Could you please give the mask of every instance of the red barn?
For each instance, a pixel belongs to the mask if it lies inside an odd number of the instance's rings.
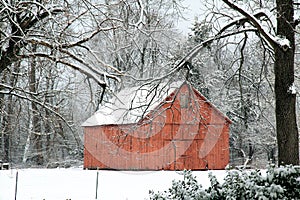
[[[83,124],[84,130],[84,168],[93,169],[146,170],[178,170],[189,169],[193,170],[216,169],[224,169],[229,162],[229,126],[232,122],[206,99],[200,92],[195,89],[187,82],[178,82],[170,84],[162,84],[154,86],[147,86],[139,87],[123,90],[113,98],[111,102],[103,106]]]

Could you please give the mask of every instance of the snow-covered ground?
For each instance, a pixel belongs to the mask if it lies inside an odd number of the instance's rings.
[[[77,200],[92,200],[96,199],[96,184],[97,170],[84,170],[81,168],[71,168],[69,169],[30,169],[8,170],[0,170],[0,200],[14,200],[15,198],[16,172],[18,171],[17,200],[64,200],[68,199]],[[99,171],[98,186],[98,199],[105,200],[141,200],[150,198],[148,194],[150,189],[157,191],[163,191],[170,187],[173,179],[182,179],[183,177],[180,172],[168,171]],[[197,176],[197,180],[205,187],[209,186],[208,171],[196,171],[192,173]],[[225,171],[221,170],[211,171],[219,180],[223,180],[225,176]]]

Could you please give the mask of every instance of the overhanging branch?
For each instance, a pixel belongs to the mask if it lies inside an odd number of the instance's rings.
[[[197,45],[183,58],[180,61],[175,67],[174,70],[178,70],[182,68],[187,62],[191,62],[191,61],[199,52],[202,48],[207,46],[214,41],[217,40],[228,37],[234,35],[235,35],[246,32],[255,32],[258,30],[254,28],[255,29],[251,28],[253,29],[244,29],[228,33],[225,34],[217,33],[215,37],[210,38]]]
[[[238,12],[249,20],[249,24],[250,22],[257,30],[268,42],[273,48],[278,45],[280,45],[275,39],[275,38],[264,30],[260,23],[255,16],[250,14],[243,9],[228,0],[222,0],[223,2],[229,6],[229,7]]]
[[[92,70],[88,69],[86,69],[82,66],[79,66],[70,62],[68,62],[55,56],[40,52],[38,53],[33,53],[21,55],[21,56],[19,57],[24,58],[41,57],[46,58],[53,61],[57,63],[60,63],[66,66],[68,66],[75,70],[76,70],[88,76],[88,77],[92,77],[101,87],[106,87],[107,83],[99,78],[99,76],[115,78],[116,77],[112,77],[104,72],[103,73],[96,71],[96,72]]]

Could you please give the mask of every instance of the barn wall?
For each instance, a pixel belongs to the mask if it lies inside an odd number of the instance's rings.
[[[183,85],[178,93],[172,94],[168,100],[176,99],[169,103],[161,104],[156,110],[152,112],[143,120],[137,124],[96,126],[92,127],[85,127],[84,168],[100,168],[104,169],[108,168],[132,170],[176,170],[191,169],[195,170],[208,169],[224,169],[229,161],[229,122],[202,96],[194,93],[188,85]],[[185,102],[188,95],[188,104]]]

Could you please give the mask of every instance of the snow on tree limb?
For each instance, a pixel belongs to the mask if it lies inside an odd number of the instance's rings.
[[[38,52],[34,53],[28,53],[21,56],[23,58],[41,57],[46,58],[53,61],[70,67],[77,71],[78,71],[84,74],[89,77],[93,78],[97,83],[103,87],[106,87],[107,85],[106,81],[102,80],[104,79],[108,77],[108,78],[112,78],[118,80],[119,80],[119,78],[115,76],[109,74],[105,72],[102,72],[98,70],[91,66],[88,68],[83,65],[78,65],[68,61],[46,53],[41,52]],[[78,58],[77,59],[78,61],[82,63],[83,61]],[[76,56],[71,54],[68,55],[70,55],[74,58],[76,58]],[[103,78],[103,79],[101,78],[102,76]]]
[[[290,47],[291,48],[289,40],[283,37],[279,36],[274,36],[267,32],[263,27],[259,21],[262,18],[266,18],[267,21],[272,24],[271,21],[266,13],[262,11],[257,12],[253,15],[247,12],[243,9],[228,0],[223,0],[229,7],[235,10],[244,16],[229,23],[223,26],[219,32],[215,36],[204,41],[196,46],[184,57],[175,65],[174,70],[169,73],[171,73],[182,68],[196,56],[202,48],[208,45],[212,42],[216,40],[245,32],[259,32],[266,41],[271,47],[279,46],[283,51],[287,51]],[[243,26],[246,22],[250,23],[253,27],[252,29],[250,28],[247,29],[245,28],[235,31],[225,32],[230,28],[234,26]],[[159,77],[162,78],[164,77]]]
[[[242,15],[246,17],[249,21],[258,31],[272,47],[278,46],[284,50],[285,51],[287,51],[290,47],[289,42],[285,41],[288,39],[283,40],[279,38],[281,37],[275,36],[275,37],[266,31],[264,29],[261,24],[258,20],[257,18],[258,16],[253,15],[245,11],[245,10],[233,3],[229,0],[221,0],[225,3],[231,8],[238,12]]]
[[[254,29],[252,28],[250,29],[242,29],[237,31],[229,32],[225,34],[221,34],[223,33],[225,29],[220,29],[222,30],[215,35],[215,36],[208,39],[195,46],[191,51],[187,54],[174,66],[174,70],[173,70],[169,73],[163,77],[157,78],[160,79],[164,78],[166,77],[182,68],[189,62],[199,53],[201,49],[207,46],[214,41],[217,40],[242,33],[247,32],[254,32],[258,29]]]
[[[248,22],[249,22],[248,18],[244,17],[240,17],[242,18],[235,19],[231,22],[225,25],[218,33],[218,35],[220,35],[228,29],[234,26],[238,26],[238,27],[246,25],[244,24]],[[271,20],[270,20],[268,15],[266,15],[266,13],[262,11],[260,11],[258,12],[253,15],[256,19],[261,20],[263,18],[265,18],[268,19],[266,20],[271,22]]]
[[[1,19],[2,25],[0,33],[0,43],[2,47],[0,54],[0,73],[12,64],[20,59],[32,57],[42,57],[70,67],[94,79],[97,83],[103,87],[107,86],[106,78],[120,81],[121,72],[116,68],[102,61],[85,43],[93,39],[97,34],[115,29],[121,28],[119,25],[105,26],[100,25],[110,19],[105,19],[100,22],[96,22],[95,27],[88,28],[77,35],[71,34],[67,31],[73,31],[71,26],[77,26],[93,11],[88,8],[78,11],[79,13],[74,13],[72,18],[68,13],[69,7],[64,8],[59,5],[48,4],[34,1],[9,2],[0,0],[0,12],[3,17]],[[94,66],[85,58],[89,55],[83,54],[81,57],[78,51],[80,48],[96,59],[99,66]],[[31,45],[38,45],[37,49],[43,48],[43,51],[33,52],[27,48]],[[53,16],[58,14],[64,14],[61,19]],[[109,71],[113,71],[114,75],[110,75]],[[58,29],[51,29],[52,25]],[[55,56],[49,52],[56,52]],[[36,26],[43,24],[40,28]],[[45,18],[49,21],[44,22]],[[106,72],[105,68],[110,69]]]

